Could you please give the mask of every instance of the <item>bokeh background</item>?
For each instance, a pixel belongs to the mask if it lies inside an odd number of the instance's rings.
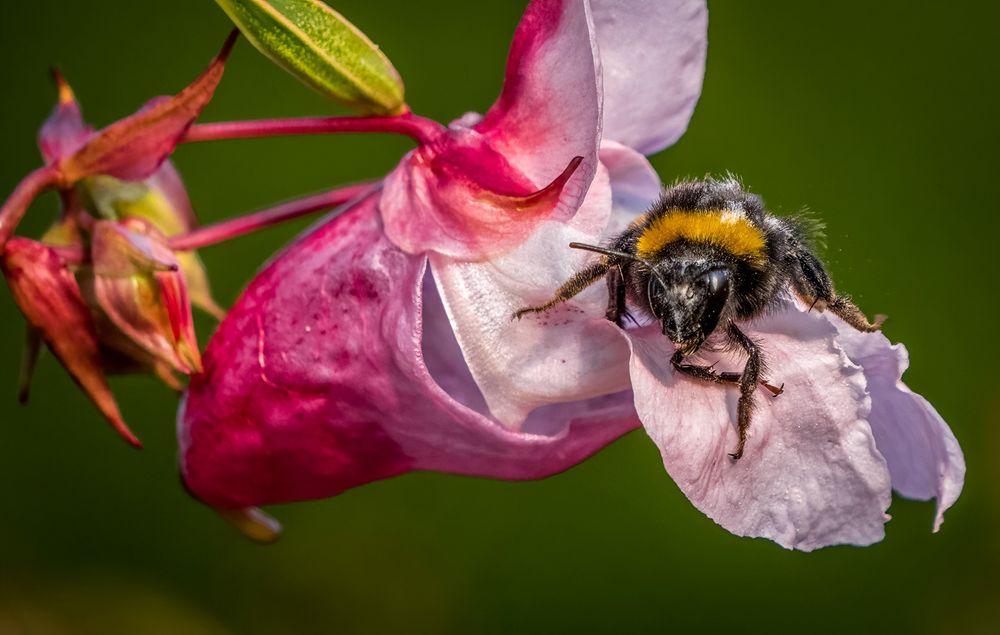
[[[147,446],[139,453],[120,442],[50,356],[41,364],[31,405],[19,407],[14,397],[23,323],[6,290],[0,299],[0,633],[175,633],[406,632],[481,633],[574,631],[665,632],[725,628],[740,632],[993,632],[1000,585],[1000,398],[997,392],[997,151],[998,3],[829,2],[712,0],[707,81],[688,135],[652,161],[664,180],[733,170],[780,214],[811,207],[828,224],[828,260],[837,280],[869,313],[887,312],[889,338],[907,343],[913,359],[907,382],[934,402],[961,441],[969,464],[966,489],[938,535],[931,535],[932,504],[894,500],[886,541],[869,548],[830,548],[814,554],[789,553],[768,542],[734,538],[692,507],[663,471],[657,450],[642,433],[631,434],[581,466],[544,482],[508,483],[421,473],[377,483],[330,500],[273,508],[287,530],[279,544],[264,548],[250,544],[183,492],[175,472],[174,395],[150,378],[123,378],[113,384],[126,417]],[[33,135],[54,101],[46,69],[57,62],[75,87],[90,120],[102,124],[129,112],[152,95],[175,92],[203,68],[230,28],[224,14],[209,0],[163,2],[36,0],[0,6],[0,190],[5,196],[39,162]],[[333,3],[383,47],[407,81],[409,103],[418,112],[444,121],[488,106],[499,90],[507,47],[523,2],[337,0]],[[340,183],[380,176],[411,146],[405,140],[371,135],[225,142],[181,148],[176,157],[203,220],[216,220]],[[205,120],[338,113],[338,109],[303,87],[242,42]],[[309,223],[304,220],[203,251],[219,298],[229,304],[262,261]],[[40,233],[57,206],[51,195],[34,208],[22,232]],[[212,322],[200,321],[201,336],[210,335]]]

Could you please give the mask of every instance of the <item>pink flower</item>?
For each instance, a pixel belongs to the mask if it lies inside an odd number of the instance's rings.
[[[513,321],[515,310],[547,300],[559,284],[590,261],[587,254],[565,248],[571,240],[597,244],[619,232],[660,193],[660,180],[643,156],[669,146],[683,133],[700,92],[706,49],[706,9],[700,0],[534,0],[515,33],[503,93],[485,116],[467,115],[406,156],[381,189],[297,240],[257,275],[204,352],[204,374],[193,379],[179,417],[182,473],[195,496],[232,516],[253,506],[332,496],[354,486],[418,469],[510,479],[544,478],[570,467],[641,425],[660,448],[666,469],[695,506],[737,535],[769,537],[783,546],[807,550],[838,543],[867,544],[881,539],[893,488],[906,497],[938,500],[936,527],[961,490],[965,466],[956,440],[932,407],[899,382],[907,359],[881,335],[845,331],[837,319],[789,303],[746,329],[763,343],[786,394],[760,402],[747,455],[735,463],[727,455],[735,440],[735,390],[681,379],[669,364],[673,345],[655,329],[621,329],[604,319],[607,291],[595,287],[541,317]]]

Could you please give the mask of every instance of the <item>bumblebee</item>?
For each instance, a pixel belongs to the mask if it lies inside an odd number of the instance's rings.
[[[848,297],[837,294],[829,274],[815,252],[809,219],[771,216],[760,197],[747,192],[735,178],[682,182],[664,190],[654,206],[607,246],[571,243],[569,247],[601,253],[602,259],[580,271],[558,288],[551,300],[539,306],[523,308],[515,313],[515,318],[546,311],[570,299],[603,277],[606,281],[609,295],[606,318],[624,329],[624,319],[631,319],[630,306],[661,325],[663,334],[676,346],[671,361],[675,370],[693,380],[738,386],[740,393],[737,410],[739,442],[730,456],[735,461],[743,455],[753,412],[753,396],[759,385],[777,397],[783,390],[767,382],[765,358],[761,345],[745,334],[739,325],[764,314],[789,289],[812,308],[830,311],[857,330],[868,333],[879,329],[884,316],[872,322]],[[685,360],[705,346],[709,339],[744,352],[747,359],[742,372],[718,372],[711,366],[692,364]]]

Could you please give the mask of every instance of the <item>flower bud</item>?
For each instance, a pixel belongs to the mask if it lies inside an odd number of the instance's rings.
[[[52,112],[38,132],[38,145],[45,160],[50,163],[70,154],[84,144],[93,134],[93,128],[84,121],[81,110],[72,89],[58,70],[53,69],[52,74],[58,93],[58,101]]]
[[[140,443],[124,423],[106,381],[102,368],[102,357],[91,317],[73,275],[52,248],[31,240],[16,238],[10,241],[0,260],[0,264],[16,302],[34,333],[46,343],[48,347],[118,432],[132,445],[139,447]]]
[[[166,237],[171,237],[193,230],[197,225],[197,220],[180,176],[171,163],[167,161],[154,175],[142,182],[128,182],[105,176],[91,177],[80,182],[78,188],[86,205],[95,216],[107,220],[121,220],[129,218],[139,218],[147,221]],[[213,298],[208,277],[203,263],[195,251],[174,253],[184,277],[192,304],[220,321],[226,313]]]
[[[95,314],[95,321],[101,341],[117,351],[155,368],[164,365],[183,374],[201,372],[201,361],[184,277],[177,259],[167,245],[165,236],[150,222],[139,218],[128,218],[122,221],[98,221],[94,225],[91,237],[91,268],[78,274],[82,289]]]
[[[217,2],[253,45],[266,56],[304,83],[325,96],[359,112],[377,115],[397,115],[406,111],[403,83],[398,73],[384,53],[356,27],[322,1],[314,0],[217,0]]]

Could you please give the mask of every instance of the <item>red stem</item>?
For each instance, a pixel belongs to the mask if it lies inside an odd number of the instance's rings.
[[[338,117],[278,119],[198,124],[192,126],[180,142],[187,143],[231,139],[294,135],[309,135],[360,132],[379,132],[399,134],[410,137],[422,145],[428,144],[440,136],[445,129],[442,125],[432,120],[408,113],[403,115],[390,117]]]
[[[0,209],[0,253],[2,253],[7,242],[10,238],[32,202],[42,191],[55,184],[58,179],[57,171],[51,167],[47,166],[35,170],[23,179]]]
[[[337,207],[371,191],[378,184],[369,182],[340,188],[286,203],[241,217],[202,227],[185,234],[175,236],[168,240],[170,248],[176,251],[185,251],[197,249],[218,243],[233,238],[288,220],[312,213]]]

